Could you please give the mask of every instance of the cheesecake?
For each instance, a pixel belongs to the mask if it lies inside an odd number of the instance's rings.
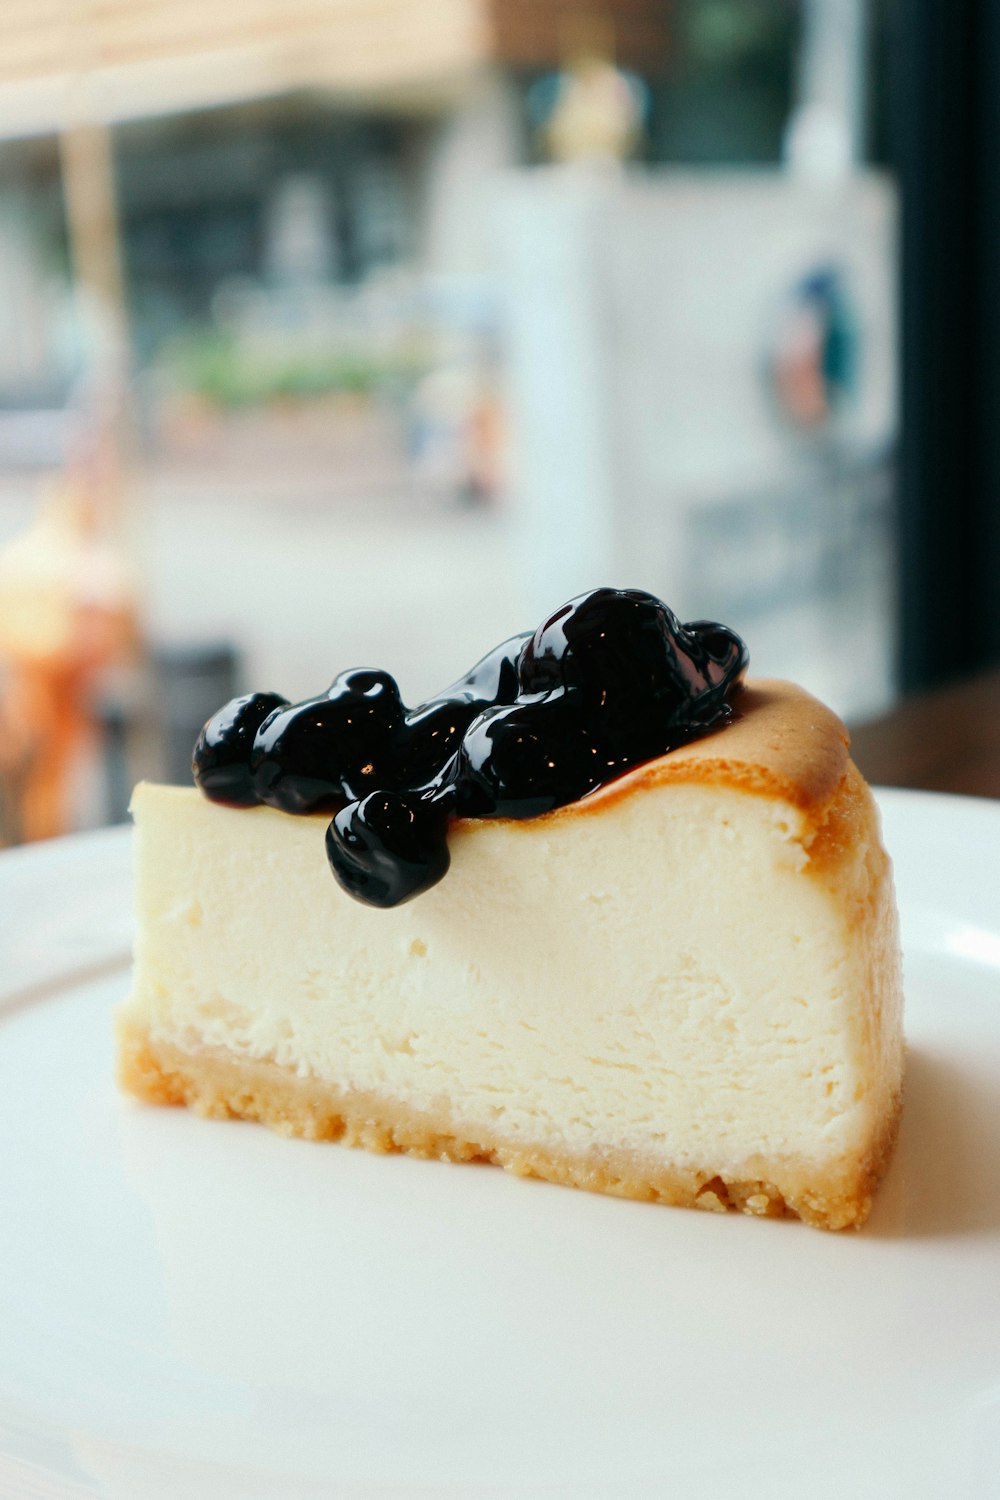
[[[226,735],[202,735],[200,789],[140,784],[134,794],[138,926],[132,992],[118,1016],[119,1078],[126,1091],[148,1102],[186,1105],[204,1116],[258,1120],[286,1134],[454,1161],[492,1161],[520,1174],[624,1197],[766,1216],[789,1214],[830,1230],[863,1224],[897,1132],[903,1065],[900,953],[891,871],[871,794],[849,757],[847,733],[835,715],[796,685],[745,678],[745,656],[707,627],[666,697],[686,697],[685,723],[664,753],[648,756],[649,693],[644,693],[637,755],[622,769],[623,720],[599,735],[574,706],[525,742],[532,711],[560,693],[525,670],[528,692],[493,662],[457,720],[436,777],[414,772],[413,723],[449,725],[432,703],[398,722],[394,743],[407,742],[405,776],[386,751],[377,779],[397,778],[390,791],[366,792],[363,761],[323,800],[316,762],[288,752],[303,774],[283,781],[275,746],[292,745],[283,701],[226,708]],[[501,734],[474,751],[482,719],[517,738],[500,756]],[[602,756],[613,771],[576,796],[584,768]],[[534,635],[505,644],[501,661],[522,663]],[[536,752],[539,737],[562,770],[558,788]],[[369,672],[359,686],[377,701],[385,685]],[[488,691],[512,701],[484,709],[474,693]],[[399,834],[399,807],[418,810]]]

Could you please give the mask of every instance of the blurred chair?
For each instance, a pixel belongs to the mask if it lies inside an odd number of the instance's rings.
[[[152,706],[151,716],[156,730],[158,764],[156,774],[167,783],[190,783],[192,751],[195,741],[205,721],[224,703],[237,693],[240,673],[240,654],[233,644],[225,642],[153,645],[150,652],[149,665]]]

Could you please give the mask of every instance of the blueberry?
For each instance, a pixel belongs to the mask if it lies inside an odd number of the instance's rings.
[[[343,808],[330,823],[326,836],[327,855],[337,881],[348,894],[369,905],[385,908],[399,905],[441,881],[451,863],[446,836],[447,817],[444,811],[419,797],[380,790]]]
[[[700,670],[707,689],[722,689],[723,693],[729,692],[744,676],[748,666],[749,654],[743,641],[733,630],[714,622],[696,621],[683,625],[682,635],[688,650]]]
[[[519,667],[522,692],[529,694],[548,692],[556,688],[578,688],[594,699],[624,701],[669,688],[678,700],[689,692],[687,681],[674,662],[673,644],[681,627],[672,612],[653,596],[634,590],[597,589],[570,601],[541,625],[523,649]]]
[[[255,738],[251,761],[254,782],[259,800],[282,811],[299,814],[331,809],[344,801],[339,762],[328,731],[337,714],[323,697],[293,705],[271,715],[260,728]]]
[[[415,788],[428,784],[457,750],[465,733],[477,714],[489,705],[514,703],[519,689],[517,662],[529,634],[524,633],[508,639],[483,658],[463,677],[441,694],[407,713],[400,743],[400,752],[407,785]]]
[[[338,674],[327,693],[327,700],[341,704],[354,723],[364,722],[387,737],[397,732],[403,720],[404,711],[396,681],[389,673],[375,669],[352,669]]]
[[[398,741],[401,772],[408,787],[418,788],[427,784],[436,777],[442,767],[457,750],[468,727],[480,710],[478,704],[446,699],[428,702],[406,715],[403,729]]]
[[[624,768],[619,758],[588,719],[585,702],[578,694],[556,694],[532,703],[486,709],[471,725],[458,754],[456,769],[457,811],[465,816],[531,817],[583,795]]]
[[[196,784],[210,799],[238,806],[250,806],[259,802],[250,768],[251,750],[258,727],[271,713],[287,704],[288,700],[278,694],[258,692],[233,699],[211,717],[202,729],[193,751],[192,770]]]
[[[257,731],[251,762],[258,799],[288,813],[326,812],[379,786],[395,784],[398,774],[395,740],[405,715],[394,679],[385,672],[357,669],[339,675],[325,696],[301,702],[271,716]]]
[[[599,589],[571,600],[538,628],[523,650],[519,668],[522,692],[530,696],[571,688],[588,696],[593,712],[616,737],[634,737],[634,761],[665,750],[684,726],[701,728],[725,711],[723,700],[746,670],[747,650],[737,635],[724,627],[701,620],[685,627],[661,601],[642,591]]]
[[[520,688],[518,666],[523,649],[531,637],[531,632],[525,632],[509,638],[486,655],[465,675],[439,696],[444,700],[455,700],[476,704],[480,708],[495,704],[509,704],[515,701]]]

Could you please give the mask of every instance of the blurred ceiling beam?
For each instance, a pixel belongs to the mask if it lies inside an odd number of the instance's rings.
[[[358,101],[398,94],[425,106],[447,107],[459,82],[493,64],[555,68],[590,35],[602,34],[619,63],[649,74],[661,71],[669,50],[666,0],[237,0],[214,4],[201,0],[0,0],[0,139],[56,132],[65,127],[75,81],[86,74],[96,114],[108,123],[236,103],[303,90],[337,93]]]
[[[0,0],[0,138],[60,131],[67,122],[74,83],[84,73],[93,105],[107,123],[246,101],[304,89],[346,93],[358,97],[440,81],[446,92],[453,77],[477,71],[494,57],[489,0],[249,0],[217,5],[195,0]]]
[[[100,305],[107,324],[105,336],[117,351],[127,349],[124,282],[117,229],[118,219],[115,195],[113,161],[109,133],[103,124],[84,121],[63,131],[60,140],[61,161],[70,241],[76,277]]]
[[[83,113],[83,99],[77,96],[78,119],[59,134],[61,173],[69,242],[77,288],[85,300],[86,368],[76,400],[86,423],[87,447],[70,456],[70,468],[86,479],[95,514],[126,556],[134,545],[134,485],[131,481],[137,447],[129,379],[130,351],[128,307],[125,289],[111,134],[106,122]]]

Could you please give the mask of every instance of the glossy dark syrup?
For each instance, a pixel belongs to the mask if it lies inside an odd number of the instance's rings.
[[[580,798],[623,773],[723,724],[733,714],[730,701],[745,673],[749,655],[739,636],[722,625],[701,621],[683,625],[661,601],[639,591],[598,589],[568,602],[533,633],[516,636],[498,646],[444,693],[412,710],[403,706],[395,680],[386,672],[362,669],[340,674],[325,695],[292,705],[276,694],[256,693],[231,701],[207,722],[194,749],[195,783],[213,800],[241,807],[264,803],[291,814],[332,812],[325,843],[333,872],[344,889],[361,901],[380,907],[396,906],[434,885],[448,870],[447,828],[452,817],[529,818]]]

